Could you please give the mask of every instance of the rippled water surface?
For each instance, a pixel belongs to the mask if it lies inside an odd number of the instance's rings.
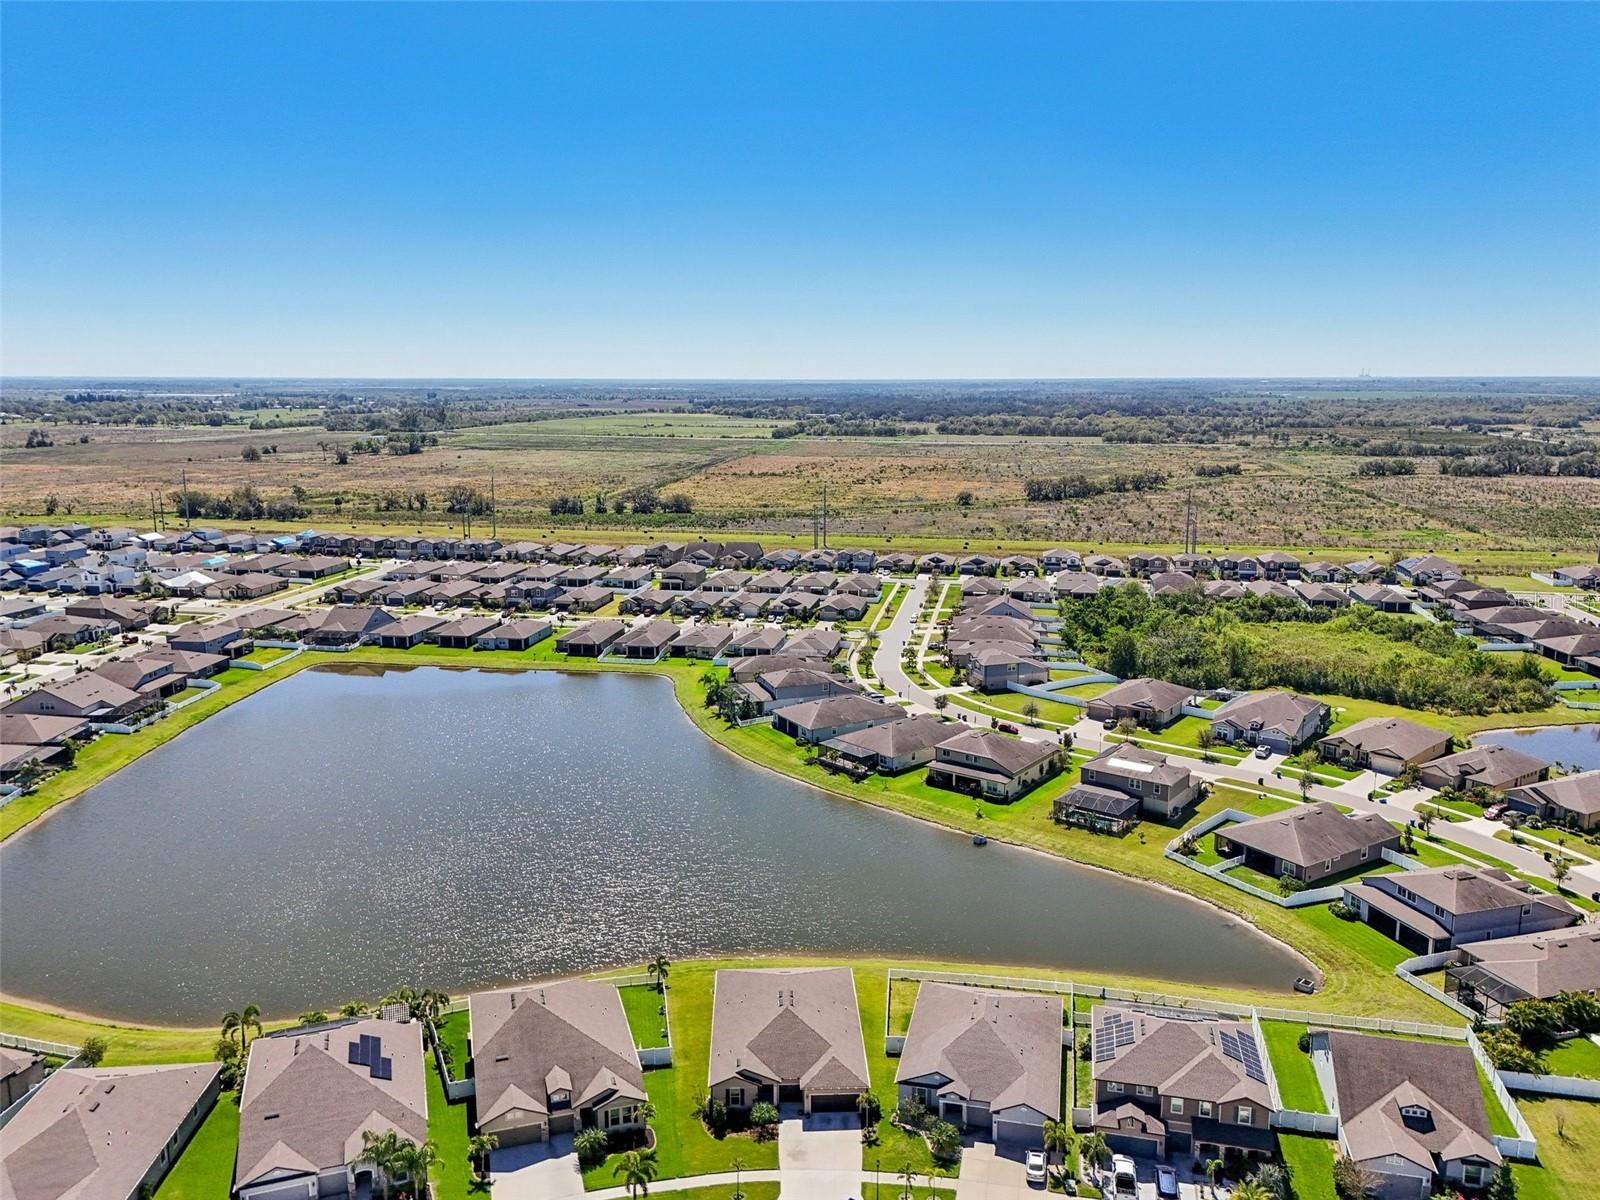
[[[1558,762],[1569,768],[1584,770],[1600,769],[1600,723],[1565,726],[1552,726],[1530,729],[1493,731],[1473,736],[1475,742],[1505,745],[1552,762]]]
[[[1189,981],[1287,987],[1299,969],[1290,954],[1215,909],[1129,881],[999,845],[975,849],[966,838],[818,791],[742,762],[695,730],[664,679],[640,676],[346,668],[304,671],[182,733],[0,849],[0,986],[11,993],[116,1016],[202,1023],[250,1001],[277,1015],[374,994],[406,980],[454,990],[642,959],[759,951],[879,952],[939,959],[1084,967]]]

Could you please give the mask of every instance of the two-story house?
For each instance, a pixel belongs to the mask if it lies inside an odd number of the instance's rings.
[[[1271,1064],[1250,1023],[1173,1010],[1156,1011],[1110,1004],[1092,1010],[1093,1127],[1115,1151],[1160,1158],[1190,1154],[1196,1159],[1272,1156],[1277,1142],[1271,1128]]]

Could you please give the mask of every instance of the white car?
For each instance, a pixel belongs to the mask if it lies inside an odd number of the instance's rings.
[[[1129,1157],[1122,1155],[1113,1156],[1109,1193],[1118,1200],[1125,1197],[1136,1200],[1138,1193],[1137,1171],[1134,1161]]]
[[[1026,1152],[1024,1161],[1026,1177],[1030,1184],[1045,1184],[1047,1177],[1047,1162],[1044,1153],[1039,1150],[1030,1150]]]

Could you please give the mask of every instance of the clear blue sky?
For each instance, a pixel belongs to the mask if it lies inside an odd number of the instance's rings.
[[[6,373],[571,377],[960,377],[1600,373],[1600,5],[661,6],[4,4],[0,350]]]

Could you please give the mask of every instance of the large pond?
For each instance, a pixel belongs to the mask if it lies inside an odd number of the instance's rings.
[[[1509,746],[1550,762],[1558,762],[1571,769],[1585,770],[1600,769],[1600,723],[1579,725],[1555,726],[1517,730],[1499,730],[1476,735],[1474,741],[1480,743],[1492,743]]]
[[[1171,980],[1287,989],[1301,968],[1284,948],[1216,909],[1174,894],[1015,848],[972,846],[968,838],[790,781],[724,752],[695,728],[660,677],[344,668],[301,671],[150,753],[0,849],[0,984],[8,993],[124,1018],[203,1023],[248,1002],[276,1015],[378,994],[403,981],[455,990],[646,959],[765,952],[868,953],[1134,973]]]

